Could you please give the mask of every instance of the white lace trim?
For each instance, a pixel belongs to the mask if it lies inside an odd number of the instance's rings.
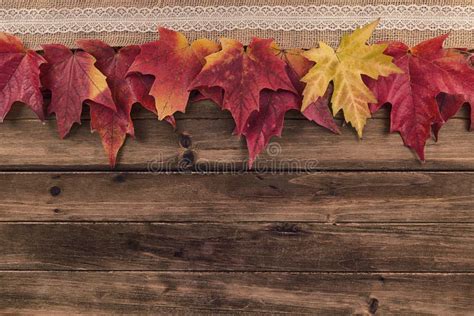
[[[381,17],[379,29],[408,30],[474,30],[474,6],[384,5],[351,6],[347,5],[313,5],[307,6],[181,6],[143,8],[131,7],[113,7],[44,9],[0,9],[0,31],[19,34],[48,34],[72,32],[112,32],[117,31],[140,32],[154,32],[159,25],[179,31],[218,31],[238,29],[284,30],[295,31],[305,30],[309,31],[320,30],[350,30]]]

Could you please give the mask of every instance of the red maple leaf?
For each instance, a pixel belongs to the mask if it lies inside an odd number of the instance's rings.
[[[245,136],[249,153],[249,167],[251,168],[256,158],[268,144],[272,136],[276,136],[280,137],[282,132],[285,114],[288,110],[295,109],[299,109],[300,105],[300,98],[293,93],[286,91],[277,91],[277,92],[266,89],[260,93],[259,111],[253,111],[248,120],[247,124],[242,133]]]
[[[21,40],[12,35],[0,32],[0,123],[4,119],[14,102],[20,102],[24,103],[32,109],[41,120],[44,120],[43,98],[40,89],[40,65],[46,62],[40,55],[33,51],[25,49]]]
[[[130,115],[132,107],[135,103],[140,103],[146,108],[156,113],[154,103],[154,99],[148,93],[154,78],[147,77],[137,74],[127,75],[129,69],[136,57],[140,52],[139,46],[134,45],[122,48],[116,52],[113,48],[101,41],[97,40],[78,40],[77,45],[96,58],[96,66],[107,78],[107,83],[111,91],[115,106],[117,111],[92,103],[90,104],[91,122],[91,129],[99,132],[104,149],[108,154],[110,166],[114,166],[116,162],[116,158],[119,151],[125,141],[127,134],[134,136],[134,129],[132,120]],[[173,125],[175,120],[170,120]]]
[[[95,58],[86,52],[80,51],[73,52],[63,45],[55,44],[43,45],[43,47],[47,64],[42,66],[42,80],[44,87],[51,91],[51,102],[48,108],[48,114],[55,113],[57,118],[58,130],[61,138],[65,137],[74,123],[80,123],[83,102],[87,100],[92,102],[99,106],[107,107],[115,111],[116,109],[111,93],[106,81],[106,77],[94,66]]]
[[[453,50],[443,49],[443,43],[447,36],[445,35],[425,41],[410,49],[405,44],[398,42],[391,42],[384,53],[394,57],[394,63],[405,72],[401,74],[393,74],[387,77],[380,78],[376,81],[368,79],[369,86],[377,97],[379,103],[370,106],[373,113],[386,103],[390,103],[392,107],[391,114],[391,132],[399,131],[405,145],[415,150],[421,160],[424,160],[424,148],[426,141],[430,136],[432,125],[444,122],[436,98],[441,92],[452,95],[461,95],[467,100],[474,101],[474,71],[464,55]]]
[[[252,112],[241,134],[245,136],[249,153],[249,167],[252,167],[256,157],[265,149],[273,136],[280,136],[283,128],[285,113],[290,110],[300,110],[303,98],[299,95],[284,90],[274,91],[265,89],[260,92],[259,110]],[[300,54],[301,50],[281,50],[274,44],[272,46],[275,55],[286,63],[286,71],[292,83],[297,91],[301,93],[304,88],[304,84],[300,80],[312,66],[314,63],[310,62]],[[328,105],[329,101],[329,97],[332,92],[332,85],[325,96],[319,99],[308,107],[302,114],[309,119],[310,119],[336,133],[339,133],[339,129],[335,123]],[[193,102],[204,100],[211,100],[222,108],[224,90],[220,87],[200,88],[199,93],[193,98]],[[236,128],[233,134],[239,134]]]
[[[220,87],[224,93],[221,107],[230,111],[236,124],[236,133],[241,134],[244,130],[251,113],[260,109],[260,93],[263,89],[276,90],[285,90],[297,93],[286,72],[286,64],[276,56],[272,48],[273,40],[254,38],[246,50],[240,42],[231,39],[221,38],[222,50],[206,57],[206,64],[191,84],[189,88],[201,90],[205,88]]]
[[[433,133],[436,140],[438,140],[439,136],[439,132],[443,125],[452,117],[456,114],[459,110],[467,101],[464,95],[450,95],[442,93],[437,96],[437,101],[443,121],[434,123],[432,126]],[[471,124],[470,129],[472,130],[474,122],[472,118],[474,114],[471,108]]]
[[[146,75],[151,75],[155,78],[150,91],[155,100],[156,111],[160,119],[173,115],[177,111],[184,112],[188,101],[189,95],[188,86],[202,68],[202,61],[205,56],[218,50],[219,45],[209,40],[203,39],[194,41],[190,46],[184,34],[163,28],[159,28],[160,40],[140,45],[141,51],[130,68],[128,73],[132,74],[137,72]]]
[[[443,122],[439,122],[435,123],[432,127],[434,135],[436,140],[438,139],[440,129],[449,119],[455,115],[464,104],[468,103],[471,107],[470,116],[471,116],[470,123],[470,130],[474,130],[474,93],[461,94],[457,95],[450,95],[444,93],[437,95],[437,102],[439,106],[441,115]],[[447,51],[448,56],[452,53],[454,54],[450,56],[456,59],[461,59],[460,62],[462,68],[466,68],[464,62],[466,62],[468,67],[473,68],[474,66],[474,59],[470,52],[464,49],[452,49]],[[472,74],[471,76],[463,77],[467,80],[472,79]],[[462,55],[464,55],[466,59],[462,60]]]
[[[290,110],[300,110],[302,103],[301,93],[304,88],[304,84],[300,80],[314,64],[301,55],[301,50],[281,50],[274,45],[275,54],[286,63],[286,69],[288,76],[299,95],[284,90],[274,91],[266,89],[261,92],[260,97],[259,110],[252,112],[242,133],[245,136],[249,153],[249,167],[252,167],[256,157],[264,150],[273,136],[281,137],[284,121],[285,113]],[[302,113],[305,117],[330,130],[335,133],[339,133],[339,129],[335,123],[329,108],[329,97],[332,92],[332,86],[329,86],[328,90],[325,95],[314,102]],[[207,95],[211,99],[216,98],[215,94]],[[205,97],[207,92],[200,91]]]

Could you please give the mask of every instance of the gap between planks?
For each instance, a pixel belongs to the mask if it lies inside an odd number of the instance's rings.
[[[384,275],[388,276],[411,275],[415,276],[419,275],[424,276],[474,276],[474,271],[442,271],[438,272],[428,271],[358,271],[317,271],[277,270],[279,271],[271,270],[267,271],[263,270],[254,271],[250,270],[183,270],[129,270],[125,269],[119,270],[95,270],[91,269],[87,270],[55,270],[51,269],[39,270],[24,270],[6,269],[4,270],[0,270],[0,274],[8,273],[17,274],[37,274],[54,272],[63,273],[86,274],[90,273],[99,274],[119,274],[123,273],[132,274],[144,274],[148,273],[193,275],[194,274],[216,274],[229,275],[233,274],[237,275],[242,274],[264,274],[275,275],[284,274],[307,275],[323,275],[346,276],[373,276]]]

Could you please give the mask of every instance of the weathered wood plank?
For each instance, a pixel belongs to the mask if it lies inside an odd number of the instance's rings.
[[[350,170],[378,169],[407,170],[474,170],[474,134],[467,132],[467,120],[452,120],[443,129],[439,143],[429,143],[426,149],[427,162],[423,164],[404,146],[398,134],[388,134],[388,120],[369,120],[363,140],[359,141],[351,127],[344,127],[342,135],[335,135],[308,121],[288,120],[281,139],[275,139],[270,151],[262,154],[255,167],[260,171],[294,169]],[[135,170],[169,170],[187,166],[192,161],[199,170],[240,170],[246,166],[247,154],[245,142],[232,134],[234,126],[233,121],[228,119],[208,120],[194,119],[178,121],[178,132],[174,132],[168,124],[151,120],[139,120],[136,124],[136,140],[129,139],[120,156],[118,169]],[[87,124],[73,130],[69,138],[61,141],[57,135],[55,122],[49,120],[45,126],[35,121],[13,121],[9,120],[0,125],[0,136],[2,143],[0,150],[0,170],[63,169],[82,170],[93,169],[98,170],[109,169],[106,158],[97,135],[91,135]],[[189,134],[185,149],[179,142],[179,132]]]
[[[324,172],[293,174],[163,174],[141,173],[100,173],[0,173],[0,221],[169,221],[190,222],[203,221],[223,222],[282,221],[310,221],[331,223],[356,222],[453,222],[463,223],[474,222],[474,172]]]
[[[217,118],[227,119],[231,118],[230,112],[220,110],[214,103],[207,101],[203,101],[195,103],[189,103],[185,113],[178,112],[175,116],[177,120],[188,119],[219,119]],[[37,118],[34,113],[21,103],[16,103],[5,119],[6,120],[36,120]],[[150,119],[155,118],[154,114],[146,110],[140,106],[135,106],[132,111],[132,117],[135,119]],[[375,118],[379,118],[384,119],[390,117],[390,108],[388,105],[372,115]],[[469,119],[470,118],[468,106],[464,106],[453,118]],[[289,111],[286,115],[286,119],[306,120],[298,111]],[[89,109],[86,105],[83,111],[82,118],[87,120],[90,116],[89,113]],[[46,119],[55,120],[54,114]],[[338,118],[342,118],[342,114],[338,113],[336,117]]]
[[[95,272],[1,272],[0,277],[0,311],[7,313],[42,314],[118,314],[195,313],[204,314],[278,313],[330,315],[368,315],[376,313],[382,315],[469,315],[474,308],[474,276],[470,274],[327,274],[301,273],[167,273],[145,272],[138,273],[126,272],[105,273]]]
[[[0,269],[29,270],[55,269],[124,270],[261,271],[408,271],[419,272],[423,271],[458,272],[474,271],[474,224],[445,224],[441,225],[423,224],[411,225],[365,224],[342,224],[336,225],[305,223],[174,223],[170,224],[158,223],[87,223],[23,224],[0,224]]]

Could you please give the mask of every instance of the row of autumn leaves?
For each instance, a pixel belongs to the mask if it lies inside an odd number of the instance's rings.
[[[99,40],[81,40],[76,43],[83,49],[73,52],[62,44],[43,45],[44,55],[25,49],[21,41],[10,34],[0,34],[0,120],[6,116],[14,102],[24,102],[44,121],[45,115],[55,113],[60,137],[65,138],[74,123],[79,123],[84,102],[90,106],[91,128],[99,133],[111,165],[115,165],[117,154],[127,136],[134,133],[130,112],[133,105],[137,102],[174,126],[173,114],[178,111],[185,112],[192,89],[198,92],[191,101],[210,99],[222,108],[230,111],[235,121],[235,133],[246,138],[251,165],[273,136],[281,134],[285,113],[292,109],[300,110],[305,117],[337,134],[340,130],[332,117],[340,111],[361,137],[366,120],[385,103],[391,103],[391,131],[399,131],[405,144],[416,151],[420,159],[424,161],[424,147],[427,139],[434,133],[436,137],[441,126],[466,102],[474,105],[474,73],[472,52],[466,49],[443,49],[444,36],[425,41],[412,48],[398,42],[368,45],[367,42],[377,25],[377,21],[342,37],[339,47],[335,50],[321,42],[318,47],[305,51],[298,49],[282,50],[270,39],[254,38],[246,49],[239,41],[222,38],[220,45],[207,39],[197,40],[190,44],[182,34],[163,28],[159,29],[160,40],[137,46],[128,46],[117,51]],[[50,104],[44,105],[43,94],[45,90],[51,93]]]

